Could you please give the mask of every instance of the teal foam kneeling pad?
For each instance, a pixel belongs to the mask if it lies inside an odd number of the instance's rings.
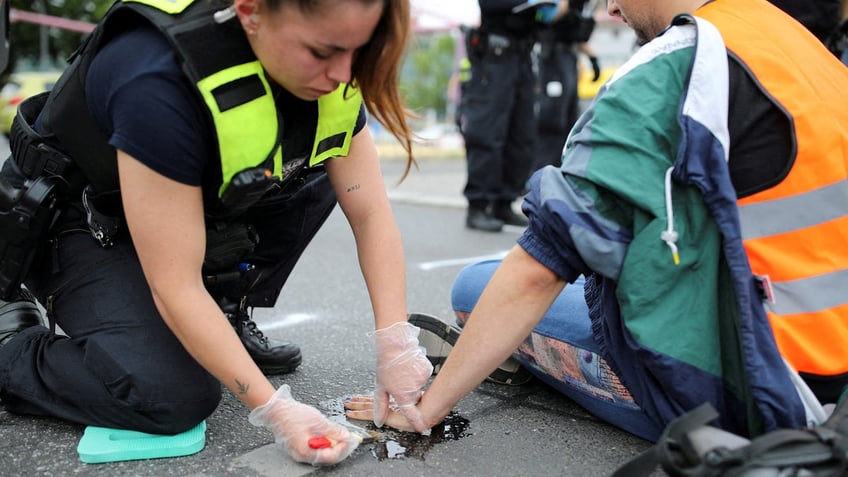
[[[151,434],[135,431],[92,426],[87,427],[77,447],[77,451],[82,462],[89,463],[101,463],[132,460],[151,459],[185,456],[199,452],[205,445],[206,424],[204,420],[195,427],[182,433],[173,435],[165,435]]]

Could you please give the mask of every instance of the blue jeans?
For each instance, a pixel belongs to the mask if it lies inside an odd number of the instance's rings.
[[[591,324],[583,292],[584,279],[580,277],[574,284],[567,285],[535,328],[518,349],[514,357],[535,376],[574,401],[599,418],[647,440],[657,441],[664,428],[652,421],[639,407],[600,354],[599,348],[592,335]],[[461,322],[471,312],[483,290],[501,261],[490,260],[469,265],[459,272],[452,287],[452,306]]]

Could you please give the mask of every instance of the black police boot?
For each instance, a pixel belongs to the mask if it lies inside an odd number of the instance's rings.
[[[470,201],[466,221],[466,228],[492,232],[500,232],[504,224],[503,221],[492,216],[488,211],[488,204],[484,201]]]
[[[291,343],[267,338],[245,311],[226,315],[233,326],[246,349],[260,369],[267,375],[291,373],[301,364],[302,356],[299,347]]]
[[[525,227],[528,225],[529,221],[523,214],[516,213],[512,208],[511,201],[500,200],[495,202],[492,208],[492,215],[497,219],[501,220],[504,224]]]
[[[4,345],[12,338],[20,332],[30,327],[42,324],[41,315],[34,298],[27,290],[21,290],[20,294],[16,299],[9,301],[0,300],[0,348]]]

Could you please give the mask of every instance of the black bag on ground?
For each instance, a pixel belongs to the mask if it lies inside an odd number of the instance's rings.
[[[707,425],[719,415],[709,404],[704,404],[670,423],[656,444],[618,469],[611,477],[641,477],[650,475],[659,466],[671,476],[700,477],[724,476],[729,477],[831,477],[848,475],[848,399],[844,399],[836,408],[826,422],[816,428],[779,430],[767,433],[750,440]]]

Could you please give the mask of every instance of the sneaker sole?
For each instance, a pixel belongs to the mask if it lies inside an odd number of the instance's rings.
[[[433,366],[433,371],[432,375],[436,375],[440,370],[456,342],[460,333],[458,329],[443,321],[436,317],[427,314],[413,313],[408,316],[408,322],[416,326],[420,329],[419,338],[419,344],[425,348],[427,357]]]
[[[420,313],[408,314],[408,322],[420,328],[419,339],[419,344],[425,348],[427,357],[433,366],[433,375],[437,375],[459,338],[460,330],[434,316]],[[488,376],[486,380],[497,384],[512,385],[522,385],[531,380],[533,376],[513,358],[509,358]]]
[[[513,358],[509,358],[487,377],[487,381],[498,384],[514,386],[519,386],[527,383],[533,379],[533,375],[516,360]]]

